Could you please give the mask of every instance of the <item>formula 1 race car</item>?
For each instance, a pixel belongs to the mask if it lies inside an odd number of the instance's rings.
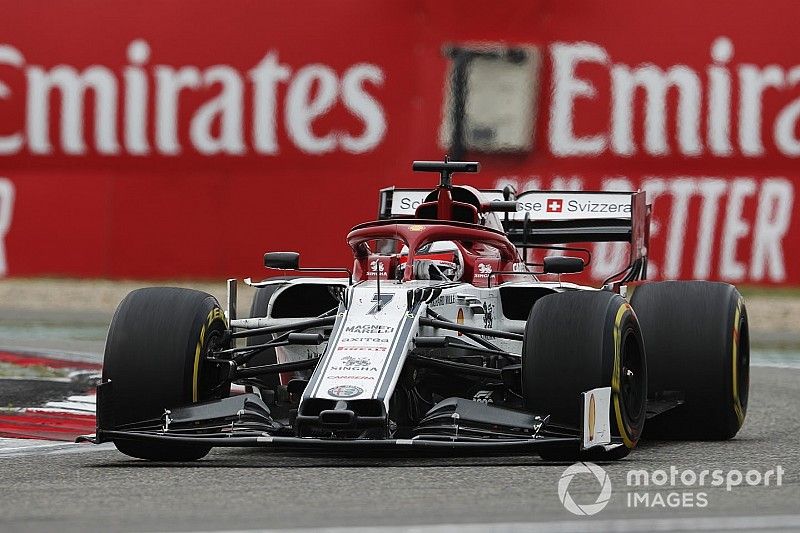
[[[352,269],[301,268],[297,252],[266,253],[265,267],[297,273],[261,282],[244,281],[256,288],[249,318],[236,317],[238,281],[229,279],[225,310],[210,294],[187,289],[157,287],[134,290],[119,305],[108,332],[102,379],[97,391],[97,432],[92,442],[112,441],[123,454],[156,461],[199,460],[214,446],[251,446],[338,449],[450,450],[526,452],[557,460],[622,458],[644,437],[674,439],[730,439],[742,426],[747,408],[749,363],[748,319],[742,297],[732,285],[700,281],[646,282],[650,211],[643,192],[580,192],[485,190],[451,184],[453,172],[478,172],[478,162],[414,162],[413,170],[440,173],[440,184],[432,191],[392,188],[381,191],[379,220],[355,226],[346,237],[355,259]],[[563,281],[564,276],[580,273],[591,261],[590,249],[579,243],[627,242],[628,266],[597,289]],[[306,272],[325,272],[329,277],[303,277]],[[545,256],[538,264],[528,260],[534,255]]]

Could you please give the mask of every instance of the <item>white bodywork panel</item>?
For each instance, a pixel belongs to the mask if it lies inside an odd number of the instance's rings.
[[[347,306],[340,305],[337,322],[330,333],[329,341],[319,346],[287,346],[276,348],[279,363],[322,357],[307,388],[308,397],[335,400],[379,399],[387,403],[401,374],[406,356],[413,348],[413,339],[417,336],[452,336],[465,343],[476,344],[474,340],[455,331],[419,325],[419,319],[432,311],[445,320],[481,329],[490,329],[523,334],[526,321],[507,319],[503,312],[500,288],[527,287],[543,288],[557,292],[570,289],[593,290],[571,284],[552,282],[514,282],[488,288],[479,288],[467,283],[432,281],[414,281],[408,282],[384,281],[380,283],[380,307],[378,307],[378,285],[374,280],[358,283],[347,290]],[[501,350],[522,356],[522,341],[497,338],[487,335],[482,337]],[[435,289],[435,293],[409,310],[409,294],[417,289]],[[286,286],[305,283],[331,283],[331,279],[293,279]],[[293,323],[298,318],[272,319],[268,316],[266,320],[273,324]],[[270,315],[285,286],[276,291],[268,308]],[[324,332],[320,328],[309,332]]]
[[[610,412],[611,408],[611,387],[598,388],[582,393],[583,409],[582,449],[587,449],[610,444],[611,440]]]
[[[372,280],[358,283],[345,290],[347,305],[340,305],[336,323],[331,330],[329,325],[330,340],[319,346],[285,346],[276,348],[278,363],[322,357],[311,377],[304,397],[337,400],[379,399],[387,406],[402,371],[407,354],[412,350],[415,336],[452,336],[465,343],[476,344],[474,340],[456,331],[419,325],[419,318],[428,315],[428,309],[444,320],[481,329],[490,329],[523,334],[526,320],[512,320],[504,316],[500,288],[540,288],[559,292],[571,289],[596,290],[572,284],[553,282],[512,282],[484,289],[467,283],[420,280],[403,282],[385,280],[380,282],[380,308],[378,304],[378,284]],[[297,318],[271,318],[272,311],[282,292],[290,286],[301,284],[327,284],[342,287],[341,281],[322,278],[299,278],[287,282],[272,296],[264,325],[297,322]],[[500,350],[522,356],[522,341],[480,335]],[[430,297],[409,309],[409,294],[418,289],[428,290]],[[323,333],[326,327],[307,331]]]
[[[316,398],[339,399],[359,399],[376,398],[379,390],[386,380],[396,379],[395,375],[388,375],[390,357],[399,355],[401,360],[397,363],[401,366],[413,335],[402,336],[402,330],[413,328],[417,320],[407,313],[406,287],[390,286],[381,291],[379,300],[377,290],[368,283],[351,291],[351,302],[343,317],[342,325],[335,332],[328,345],[316,388],[311,394]]]
[[[480,288],[467,283],[449,283],[439,296],[425,305],[445,319],[473,327],[494,329],[523,334],[526,320],[510,320],[504,316],[499,287],[532,287],[549,289],[555,292],[572,289],[593,290],[598,289],[569,283],[547,282],[511,282],[488,288]],[[393,327],[396,317],[388,310],[372,316],[366,314],[374,303],[367,309],[362,308],[363,302],[374,297],[378,291],[375,281],[357,283],[352,290],[353,307],[352,312],[376,323],[384,323]],[[381,294],[398,294],[392,300],[389,309],[406,312],[407,300],[406,292],[418,288],[435,287],[444,283],[436,281],[413,281],[409,282],[381,281]],[[319,356],[326,350],[327,342],[318,347],[302,346],[287,346],[277,348],[278,362],[290,362]],[[274,294],[268,309],[268,315],[264,325],[288,324],[296,322],[297,318],[274,319],[270,318],[274,302],[289,285],[305,283],[331,284],[331,280],[322,278],[305,278],[292,280]],[[486,337],[501,349],[521,355],[522,343],[517,341]],[[424,327],[419,329],[418,334],[426,336],[443,335],[453,335],[466,342],[470,340],[454,331]],[[484,313],[476,312],[476,304],[482,309]],[[310,333],[322,332],[322,328],[309,331]]]

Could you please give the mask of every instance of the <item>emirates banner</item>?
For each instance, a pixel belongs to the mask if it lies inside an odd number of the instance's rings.
[[[800,183],[800,36],[794,26],[800,6],[792,1],[770,3],[770,9],[744,0],[723,3],[683,1],[647,5],[629,0],[608,3],[506,2],[496,5],[478,1],[222,3],[178,0],[169,2],[0,3],[0,275],[170,279],[263,276],[260,258],[266,250],[299,250],[305,266],[348,266],[352,260],[343,238],[350,226],[376,217],[380,187],[434,187],[431,176],[411,173],[412,159],[441,159],[453,139],[455,50],[471,50],[473,60],[466,72],[466,158],[482,161],[481,174],[457,176],[455,180],[485,189],[512,185],[518,190],[645,190],[652,209],[650,279],[700,278],[752,284],[800,285],[800,215],[795,193]],[[601,280],[625,267],[624,244],[595,244],[586,279]]]

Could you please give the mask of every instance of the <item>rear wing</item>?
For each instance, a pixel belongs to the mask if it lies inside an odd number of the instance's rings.
[[[645,191],[629,192],[527,191],[515,198],[521,207],[519,211],[509,214],[504,223],[506,234],[512,243],[523,250],[530,246],[560,244],[580,242],[630,242],[630,264],[646,257],[649,237],[650,206],[646,204]]]
[[[525,258],[529,248],[572,243],[597,242],[630,242],[629,268],[635,269],[635,278],[644,277],[648,250],[650,215],[650,206],[646,204],[645,191],[627,192],[605,191],[592,192],[578,191],[526,191],[515,197],[506,190],[479,190],[482,202],[506,201],[511,200],[518,202],[517,212],[498,213],[498,217],[509,240],[523,251]],[[432,193],[429,189],[407,189],[390,188],[381,190],[379,219],[413,218],[417,207]]]

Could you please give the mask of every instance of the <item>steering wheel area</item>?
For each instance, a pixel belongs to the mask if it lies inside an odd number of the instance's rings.
[[[450,281],[456,281],[458,278],[459,266],[456,262],[436,259],[421,259],[417,258],[414,263],[414,269],[413,278],[419,280]]]

